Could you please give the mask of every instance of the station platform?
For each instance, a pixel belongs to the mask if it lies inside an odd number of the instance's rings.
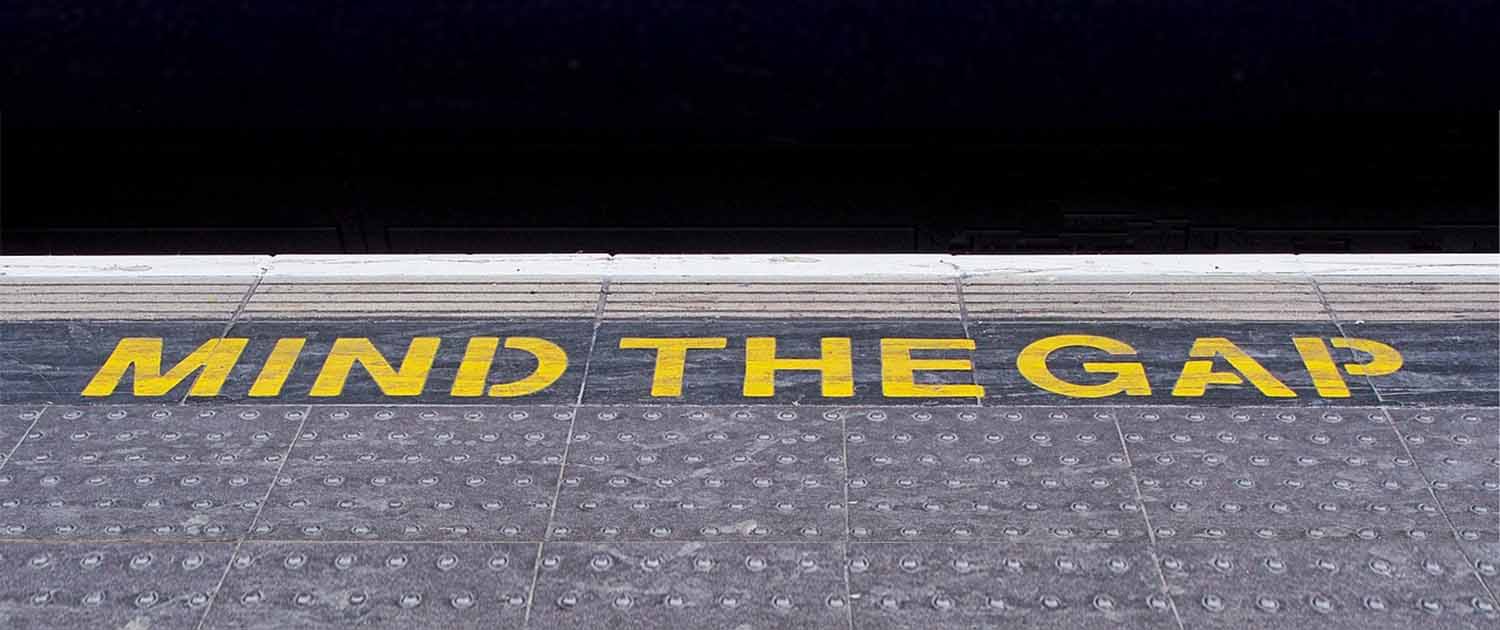
[[[1500,628],[1500,255],[1013,256],[555,256],[0,257],[0,628],[585,628],[752,629],[1139,628]]]

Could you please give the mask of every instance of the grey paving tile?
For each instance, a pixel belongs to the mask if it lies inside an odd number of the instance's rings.
[[[1500,408],[1393,408],[1388,409],[1412,454],[1462,540],[1481,542],[1500,542]]]
[[[252,466],[228,467],[161,465],[148,468],[95,468],[11,463],[0,471],[0,542],[22,540],[65,541],[147,541],[151,542],[232,541],[248,530],[275,471]]]
[[[246,543],[236,554],[223,586],[204,622],[205,629],[355,628],[476,628],[499,629],[522,627],[537,550],[536,544],[437,543],[433,544],[368,543],[289,544],[283,543]]]
[[[1246,544],[1204,543],[1162,545],[1159,549],[1164,573],[1186,628],[1494,628],[1500,620],[1495,604],[1473,574],[1453,540],[1418,543],[1407,541],[1387,541],[1346,544],[1307,541]]]
[[[333,466],[311,466],[293,462],[276,479],[275,487],[250,536],[257,540],[310,541],[382,540],[387,541],[520,541],[541,540],[549,514],[559,466],[478,464],[467,466],[436,464],[404,464]]]
[[[246,532],[302,420],[305,407],[276,405],[195,407],[143,405],[54,406],[35,424],[0,475],[0,540],[60,540],[211,541],[232,540]]]
[[[238,468],[268,468],[272,470],[281,465],[287,449],[304,418],[305,406],[271,405],[237,406],[167,406],[143,404],[131,405],[54,406],[32,430],[14,456],[15,463],[38,467],[55,466],[78,470],[125,467],[147,469],[164,465],[184,469],[197,465]]]
[[[1061,540],[1146,541],[1146,527],[1112,413],[1108,409],[1083,407],[964,409],[885,407],[847,410],[850,525],[854,540]]]
[[[993,628],[1177,628],[1169,599],[1162,590],[1146,544],[1110,543],[981,543],[959,544],[929,543],[856,543],[851,546],[849,565],[855,629]]]
[[[0,627],[19,630],[98,628],[191,628],[197,623],[219,581],[233,549],[233,544],[0,544]]]
[[[1156,537],[1163,542],[1229,540],[1346,540],[1451,538],[1450,529],[1411,458],[1407,456],[1383,412],[1377,408],[1282,409],[1262,408],[1161,407],[1121,409],[1120,420]]]
[[[316,406],[290,454],[291,464],[325,467],[352,465],[439,464],[458,466],[534,464],[560,466],[573,411],[570,406],[527,405],[523,406],[454,406],[408,405],[404,406]]]
[[[43,414],[44,405],[0,405],[0,468],[8,461],[12,450],[17,447],[29,429]]]
[[[721,629],[752,630],[777,628],[846,629],[850,626],[842,544],[776,543],[622,543],[596,544],[548,542],[545,547],[531,618],[532,628],[609,629]]]
[[[550,513],[572,411],[565,407],[436,407],[426,406],[362,407],[315,407],[278,479],[252,536],[260,540],[514,541],[541,540]]]
[[[842,427],[838,416],[815,409],[774,406],[748,408],[702,407],[587,407],[581,408],[549,540],[841,540],[845,526]]]
[[[1460,541],[1460,545],[1464,550],[1474,567],[1474,571],[1481,581],[1485,583],[1491,596],[1500,595],[1500,543],[1486,542]]]

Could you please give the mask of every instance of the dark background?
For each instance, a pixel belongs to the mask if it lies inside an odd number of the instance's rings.
[[[1495,3],[1133,2],[548,2],[179,3],[137,2],[17,2],[0,6],[0,253],[377,252],[842,252],[1373,252],[1498,251]]]

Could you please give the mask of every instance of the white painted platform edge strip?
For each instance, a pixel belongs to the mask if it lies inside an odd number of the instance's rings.
[[[182,255],[178,256],[0,256],[0,282],[12,279],[23,280],[57,278],[97,279],[103,281],[190,278],[254,279],[268,269],[273,257],[266,255]]]
[[[640,255],[560,254],[550,255],[110,256],[32,256],[0,257],[0,282],[57,279],[116,281],[185,278],[251,279],[262,275],[266,281],[421,281],[444,279],[467,281],[596,281],[601,279],[651,281],[763,280],[767,281],[942,280],[962,276],[1002,279],[1119,279],[1157,277],[1241,277],[1290,278],[1305,274],[1324,276],[1460,276],[1500,280],[1500,254],[1306,255],[938,255],[934,254],[762,255]]]

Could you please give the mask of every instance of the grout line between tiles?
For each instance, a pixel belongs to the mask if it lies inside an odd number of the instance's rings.
[[[632,539],[519,540],[481,538],[454,540],[371,539],[363,540],[323,540],[260,538],[254,544],[301,545],[490,545],[504,544],[531,545],[543,543],[581,545],[753,545],[815,545],[830,546],[842,544],[839,540],[797,539],[672,539],[668,538]],[[925,545],[936,544],[962,546],[1026,546],[1037,545],[1095,547],[1102,543],[1096,539],[1067,540],[1005,539],[1001,538],[977,537],[964,539],[942,538],[864,539],[850,541],[863,545]],[[33,539],[0,539],[0,545],[150,545],[168,546],[188,544],[219,545],[232,545],[236,540],[96,539],[87,538]],[[1223,545],[1225,540],[1184,539],[1173,545],[1213,547]],[[1276,543],[1281,546],[1320,546],[1321,542],[1313,540],[1286,540]],[[1151,542],[1144,540],[1127,540],[1103,543],[1115,546],[1148,546]]]
[[[259,273],[254,277],[219,334],[214,341],[215,345],[225,339],[239,319],[269,270],[269,263],[260,268]],[[191,387],[183,393],[182,398],[178,401],[178,405],[186,405],[188,399],[191,395]]]
[[[46,375],[42,368],[27,361],[28,371],[36,376],[46,387],[49,390],[56,401],[60,402],[65,398],[62,394]],[[0,327],[0,349],[4,349],[6,341],[5,334],[6,330]],[[50,405],[54,401],[44,401],[43,404]]]
[[[1157,542],[1154,529],[1150,522],[1148,508],[1134,466],[1132,456],[1120,422],[1118,413],[1111,413],[1126,463],[1128,473],[1132,482],[1136,502],[1139,506],[1147,534],[1147,550],[1160,584],[1161,593],[1165,596],[1179,630],[1183,630],[1185,626],[1171,592],[1157,552]]]
[[[37,415],[20,435],[16,442],[9,450],[4,458],[0,460],[0,470],[3,470],[6,465],[12,460],[26,438],[36,427],[40,421],[51,407],[52,403],[44,403],[37,413]]]
[[[1463,556],[1470,572],[1478,581],[1493,601],[1500,605],[1500,598],[1478,571],[1475,559],[1469,554],[1458,529],[1442,500],[1433,487],[1433,481],[1428,475],[1419,459],[1415,456],[1386,405],[1381,404],[1380,409],[1407,458],[1411,461],[1422,479],[1427,492],[1432,498],[1449,527],[1453,542]]]
[[[542,558],[546,543],[550,537],[559,503],[571,445],[586,391],[592,361],[609,294],[610,280],[606,277],[601,280],[598,300],[596,304],[590,340],[583,367],[581,381],[578,392],[573,404],[557,478],[555,484],[548,518],[537,546],[532,578],[528,591],[522,623],[522,629],[528,627],[534,604],[535,593],[540,577]]]
[[[210,614],[219,593],[224,585],[242,546],[253,533],[257,523],[279,480],[283,471],[292,458],[292,451],[303,432],[308,421],[312,416],[312,405],[305,405],[303,409],[303,416],[284,453],[282,459],[263,496],[249,525],[236,540],[217,584],[209,593],[205,608],[195,628],[202,630]]]
[[[843,575],[846,592],[845,605],[847,623],[849,630],[854,630],[853,614],[854,600],[854,593],[850,576],[850,549],[852,545],[851,532],[851,515],[852,507],[849,496],[851,462],[849,458],[847,420],[848,414],[840,413],[842,461],[843,465],[843,501],[844,523],[842,539],[843,563]]]
[[[946,262],[955,269],[954,285],[960,323],[965,338],[975,343],[977,349],[978,343],[971,332],[970,317],[964,287],[967,275],[962,269],[950,262]],[[979,367],[971,361],[970,378],[972,384],[980,388],[984,387],[980,380]],[[985,394],[975,396],[974,405],[980,407],[985,407]]]
[[[975,344],[977,349],[977,342],[971,333],[964,289],[965,274],[955,266],[958,272],[954,279],[955,297],[958,304],[958,310],[959,318],[964,337]],[[971,360],[970,379],[972,384],[980,388],[984,387],[980,384],[977,367]],[[975,405],[982,407],[984,395],[975,396]]]
[[[540,540],[491,539],[437,540],[383,539],[359,540],[319,540],[262,538],[254,540],[254,544],[301,545],[533,545],[544,543],[578,545],[698,545],[707,546],[784,545],[835,546],[841,544],[838,540],[781,539],[619,539],[597,540],[585,539],[544,541]],[[914,538],[897,540],[878,539],[853,541],[863,545],[924,545],[937,544],[963,546],[1015,545],[1020,546],[1043,544],[1050,546],[1074,546],[1092,548],[1100,544],[1097,540],[1046,541],[975,538],[961,540],[933,538]],[[77,544],[100,545],[164,546],[187,545],[234,545],[234,540],[94,539],[15,539],[0,540],[0,545],[73,545]],[[1186,540],[1177,544],[1210,546],[1222,544],[1222,541],[1202,541]],[[1115,546],[1147,546],[1148,541],[1124,541],[1106,543]],[[1315,541],[1285,541],[1286,545],[1318,545]]]
[[[1464,544],[1460,532],[1441,498],[1433,487],[1433,481],[1424,468],[1421,462],[1411,450],[1406,438],[1391,413],[1386,401],[1371,376],[1364,374],[1363,379],[1375,395],[1380,410],[1405,455],[1411,462],[1422,480],[1426,490],[1450,529],[1451,540],[1465,560],[1469,571],[1478,582],[1493,602],[1500,605],[1500,598],[1478,571],[1475,561]],[[1305,274],[1333,324],[1341,337],[1348,337],[1343,325],[1336,312],[1331,306],[1316,279],[1310,274]],[[1357,362],[1352,350],[1348,349],[1339,349],[1352,362]]]
[[[1471,556],[1464,544],[1460,532],[1443,501],[1434,488],[1433,481],[1420,461],[1411,450],[1405,436],[1397,424],[1388,407],[1382,403],[1380,409],[1401,447],[1402,451],[1411,462],[1421,478],[1428,494],[1433,500],[1444,520],[1448,524],[1453,542],[1463,556],[1469,570],[1479,582],[1491,599],[1500,605],[1500,599],[1488,583],[1478,572],[1475,558]],[[1372,389],[1374,384],[1370,382]]]

